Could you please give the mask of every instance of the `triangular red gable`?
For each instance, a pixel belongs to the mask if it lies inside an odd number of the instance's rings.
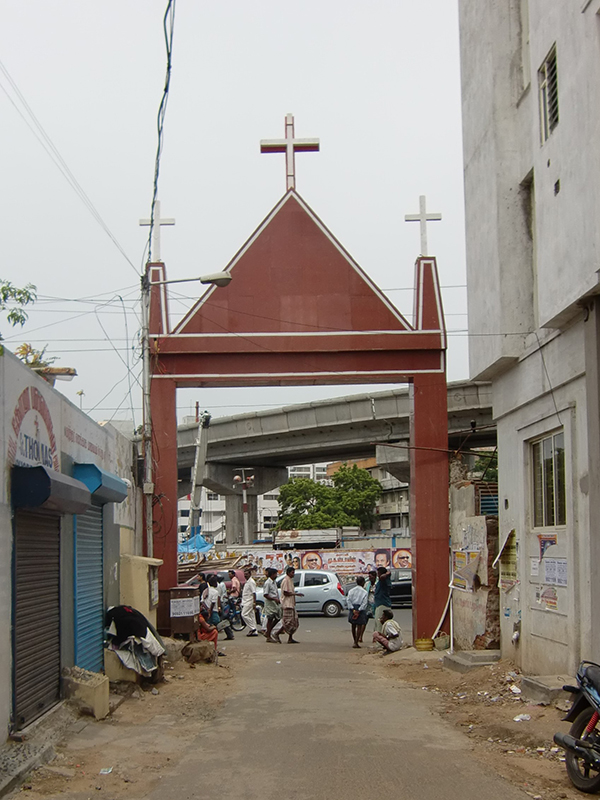
[[[294,333],[349,331],[412,331],[412,327],[371,281],[306,203],[293,191],[288,191],[228,265],[226,271],[231,272],[233,279],[227,287],[216,290],[212,286],[174,329],[174,334],[279,332]]]

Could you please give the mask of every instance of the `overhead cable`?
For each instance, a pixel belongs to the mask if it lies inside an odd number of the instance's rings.
[[[155,205],[157,200],[160,163],[164,138],[164,123],[169,94],[172,64],[172,51],[176,0],[169,0],[163,20],[163,27],[167,59],[165,83],[157,117],[157,128],[158,138],[154,173],[149,233],[146,247],[149,263],[152,259],[152,238],[154,226]]]
[[[93,203],[77,180],[64,159],[37,118],[4,64],[0,60],[0,70],[7,80],[26,112],[27,117],[11,96],[5,87],[0,82],[0,87],[23,120],[85,206],[96,221],[105,232],[125,259],[137,273],[137,269],[100,214]]]

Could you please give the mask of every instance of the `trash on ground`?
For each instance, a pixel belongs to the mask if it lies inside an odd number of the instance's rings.
[[[531,716],[528,714],[519,714],[512,719],[517,722],[518,722],[531,720]]]
[[[99,774],[104,775],[112,773],[113,767],[108,767],[106,768],[102,768],[99,773]]]
[[[510,690],[513,694],[518,695],[522,694],[521,693],[521,689],[515,685],[510,686]]]

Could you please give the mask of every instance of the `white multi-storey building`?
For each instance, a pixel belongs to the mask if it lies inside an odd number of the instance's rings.
[[[202,487],[201,509],[201,528],[202,534],[207,541],[218,543],[225,542],[226,503],[224,495],[219,495]],[[258,497],[257,508],[259,529],[256,533],[260,539],[267,535],[276,526],[278,518],[279,502],[279,489],[274,490]],[[306,477],[318,481],[328,481],[327,465],[322,464],[294,466],[288,468],[289,478]],[[178,527],[180,539],[184,535],[188,525],[190,510],[190,498],[186,496],[178,501]]]
[[[600,659],[600,638],[593,624],[600,610],[600,584],[596,578],[600,541],[594,527],[600,516],[600,179],[600,0],[500,0],[494,3],[460,0],[460,15],[470,359],[471,379],[491,380],[499,446],[499,518],[501,543],[510,537],[500,604],[503,654],[518,661],[525,670],[540,674],[573,673],[580,658]]]

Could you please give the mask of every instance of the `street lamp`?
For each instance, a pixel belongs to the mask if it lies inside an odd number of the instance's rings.
[[[194,278],[165,280],[161,281],[150,281],[147,271],[141,278],[142,320],[142,350],[143,370],[142,377],[143,399],[143,431],[144,481],[143,485],[145,520],[145,535],[148,558],[153,556],[153,502],[154,492],[152,446],[152,427],[150,403],[150,386],[151,382],[150,359],[149,313],[150,309],[150,294],[152,286],[195,281],[220,287],[226,286],[232,279],[231,274],[226,272],[217,272]]]
[[[255,477],[254,474],[250,475],[246,475],[246,468],[241,468],[240,471],[242,474],[237,474],[233,476],[234,488],[236,485],[241,486],[242,493],[243,529],[244,545],[250,545],[249,528],[249,521],[248,506],[247,491],[249,487],[253,486]]]

